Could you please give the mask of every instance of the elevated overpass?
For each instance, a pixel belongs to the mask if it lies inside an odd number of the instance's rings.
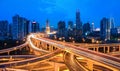
[[[88,70],[93,70],[93,64],[99,65],[110,69],[112,70],[119,71],[120,69],[120,59],[115,57],[104,54],[97,52],[92,51],[87,49],[85,49],[81,47],[77,47],[69,44],[56,41],[41,37],[37,37],[32,34],[29,36],[34,39],[34,43],[37,44],[37,43],[40,44],[39,47],[41,45],[46,47],[44,48],[49,48],[49,50],[54,50],[54,48],[58,48],[62,50],[72,54],[76,56],[81,56],[87,60],[88,60],[88,64],[90,65],[87,65],[91,67],[87,67],[90,69]]]
[[[9,52],[17,50],[20,50],[28,45],[28,42],[25,42],[25,43],[18,46],[13,47],[5,49],[0,50],[0,54],[4,53],[8,53],[9,55]]]
[[[8,67],[12,67],[10,66],[14,67],[12,68],[21,67],[33,65],[37,63],[42,62],[48,60],[52,58],[58,54],[62,53],[63,54],[63,58],[64,62],[68,67],[71,71],[80,71],[78,70],[87,71],[93,71],[94,69],[94,65],[97,65],[99,67],[104,67],[108,69],[108,70],[119,71],[120,69],[120,59],[115,57],[111,56],[101,53],[89,50],[84,48],[75,46],[64,42],[54,41],[56,40],[51,40],[47,38],[44,37],[48,37],[46,35],[39,33],[34,33],[29,35],[25,44],[21,45],[17,48],[11,49],[6,51],[7,52],[13,51],[17,49],[20,49],[27,45],[30,47],[30,52],[32,52],[36,55],[39,55],[44,54],[41,56],[32,58],[24,60],[11,62],[3,63],[0,64],[0,67],[4,66]],[[77,62],[79,62],[76,58],[76,57],[80,57],[83,61],[84,59],[87,64],[86,66],[82,66],[82,65]],[[56,69],[56,71],[60,70],[58,69],[60,68]],[[5,51],[5,49],[3,53],[2,51],[3,54]],[[66,52],[65,54],[63,53]]]

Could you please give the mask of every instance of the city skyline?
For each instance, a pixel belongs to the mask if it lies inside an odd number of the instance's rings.
[[[50,0],[52,1],[46,0],[30,0],[32,1],[27,0],[25,1],[21,0],[11,1],[5,0],[1,0],[0,8],[1,6],[0,20],[8,20],[11,24],[12,20],[12,16],[16,15],[14,14],[19,14],[21,16],[25,17],[30,20],[35,20],[39,22],[41,26],[44,26],[45,28],[46,20],[47,19],[49,19],[51,27],[52,26],[53,26],[57,27],[57,23],[61,20],[65,21],[66,23],[70,20],[74,22],[72,23],[75,23],[75,14],[77,9],[81,10],[80,11],[80,17],[83,24],[89,21],[90,23],[94,22],[95,23],[95,27],[100,27],[100,21],[103,17],[107,17],[108,18],[113,17],[115,21],[115,26],[120,26],[119,23],[120,23],[119,18],[120,20],[119,9],[120,9],[119,2],[118,0],[114,1],[112,0],[108,2],[108,0],[104,1],[103,0],[99,1],[91,0],[93,1],[83,0],[80,1],[76,0],[72,1],[72,0],[67,1],[55,0]]]

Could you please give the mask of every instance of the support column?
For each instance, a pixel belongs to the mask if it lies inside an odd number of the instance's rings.
[[[10,53],[11,52],[8,52],[8,56]]]
[[[12,61],[13,60],[12,57],[11,55],[9,61]]]
[[[45,50],[47,50],[47,44],[45,44]]]
[[[39,48],[39,41],[37,41],[37,48]]]
[[[50,51],[53,51],[53,46],[49,46]]]
[[[30,48],[30,53],[34,52],[32,51],[34,50]]]
[[[47,45],[48,44],[44,43],[44,47],[41,49],[47,49]]]
[[[89,70],[92,71],[93,71],[93,62],[92,61],[88,61],[87,64]]]
[[[110,51],[110,47],[108,45],[107,47],[107,53],[111,52]]]
[[[93,47],[93,51],[95,51],[95,47]]]
[[[99,47],[96,47],[96,51],[98,52],[100,51],[98,51]]]
[[[103,47],[103,50],[105,54],[105,47]]]
[[[119,53],[120,51],[120,45],[119,47]]]
[[[54,71],[60,71],[60,68],[59,64],[58,64],[54,62]]]

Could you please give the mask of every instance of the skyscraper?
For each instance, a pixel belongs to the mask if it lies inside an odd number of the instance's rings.
[[[73,32],[73,27],[74,29],[73,22],[72,21],[68,21],[68,35],[69,37],[73,37],[74,33]]]
[[[2,20],[4,21],[0,21],[0,40],[6,40],[4,39],[8,38],[8,21],[4,20],[6,21]]]
[[[24,36],[27,36],[30,32],[30,21],[26,19],[24,19],[24,28],[23,26],[24,30]]]
[[[110,26],[110,22],[108,18],[104,18],[101,20],[100,27],[100,35],[101,39],[107,41],[105,40],[110,40],[110,31],[111,27]]]
[[[63,21],[59,21],[58,24],[58,34],[60,37],[64,37],[66,33],[64,32],[66,32],[65,27],[65,22]]]
[[[12,17],[12,22],[13,20],[12,27],[12,33],[13,39],[18,39],[19,34],[18,30],[19,26],[18,28],[19,24],[18,26],[19,22],[19,15],[16,15]]]
[[[40,31],[39,24],[38,22],[34,21],[33,20],[31,27],[32,27],[31,31],[32,29],[32,32],[36,33],[34,32],[39,32]]]
[[[73,22],[72,21],[68,21],[68,30],[71,30],[72,32],[73,28]]]
[[[112,16],[110,19],[110,28],[115,28],[114,22],[114,18]]]
[[[9,24],[9,36],[8,34],[9,39],[12,39],[12,26],[13,25]]]
[[[17,39],[16,40],[18,39],[21,40],[28,34],[29,28],[29,21],[25,18],[18,16],[20,15],[15,15],[14,17],[13,15],[13,20],[12,29],[12,33],[13,39]]]
[[[94,27],[94,21],[91,26],[91,32],[93,32],[95,28]]]
[[[77,36],[81,36],[82,34],[82,23],[80,19],[80,14],[79,10],[77,10],[76,15],[76,34]]]
[[[89,23],[85,23],[83,26],[83,33],[84,35],[88,35],[90,32],[90,24]]]
[[[49,34],[50,33],[50,29],[49,22],[47,19],[46,24],[46,33]]]

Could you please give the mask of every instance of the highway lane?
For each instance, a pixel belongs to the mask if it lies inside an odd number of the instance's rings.
[[[41,37],[43,38],[34,37],[36,36],[31,35],[28,40],[30,45],[31,45],[33,49],[39,51],[43,49],[36,48],[34,45],[33,47],[33,45],[30,39],[30,38],[34,38],[41,41],[49,44],[52,45],[56,46],[64,51],[66,51],[70,53],[72,53],[78,56],[84,56],[85,57],[93,60],[104,64],[115,68],[120,69],[120,59],[107,55],[100,53],[96,52],[86,49],[79,47],[74,46],[66,43],[63,43],[56,41],[48,39]],[[58,50],[56,53],[52,53],[52,51],[49,56],[49,54],[46,56],[38,57],[24,60],[16,62],[15,60],[15,62],[11,62],[0,64],[0,66],[4,66],[3,65],[7,67],[12,66],[19,65],[23,65],[29,63],[33,63],[41,60],[45,60],[49,58],[54,56],[54,54],[55,56],[57,52],[59,52]],[[17,48],[14,48],[15,51]]]
[[[28,42],[25,42],[25,43],[18,46],[13,47],[11,48],[0,50],[0,54],[3,53],[5,53],[13,51],[24,48],[24,47],[28,45]]]
[[[4,66],[5,67],[17,66],[26,65],[29,63],[30,64],[41,61],[45,60],[49,60],[48,59],[53,57],[58,54],[61,53],[61,50],[57,50],[48,54],[46,54],[42,56],[37,57],[24,60],[11,62],[3,63],[0,64],[0,68]]]
[[[9,55],[3,56],[5,55],[1,56],[0,55],[0,59],[5,58],[33,58],[38,56],[35,55]]]
[[[32,43],[31,38],[33,38],[34,37],[35,39],[34,35],[32,34],[27,37],[27,41],[29,45],[29,47],[32,47],[30,48],[36,50],[34,51],[39,51],[45,53],[51,53],[48,51],[44,50],[37,47]]]
[[[41,41],[49,44],[52,45],[56,46],[62,49],[74,54],[80,56],[78,55],[82,56],[81,55],[88,58],[96,61],[104,64],[108,66],[114,67],[116,69],[120,69],[120,59],[119,59],[115,57],[100,53],[96,52],[86,49],[80,47],[76,47],[76,46],[65,43],[60,43],[56,41],[49,39],[47,39],[42,37],[40,38],[36,38]]]
[[[82,66],[80,63],[78,64],[75,59],[76,59],[74,55],[67,52],[65,52],[64,57],[64,59],[65,63],[70,70],[71,71],[89,71],[89,70]]]

